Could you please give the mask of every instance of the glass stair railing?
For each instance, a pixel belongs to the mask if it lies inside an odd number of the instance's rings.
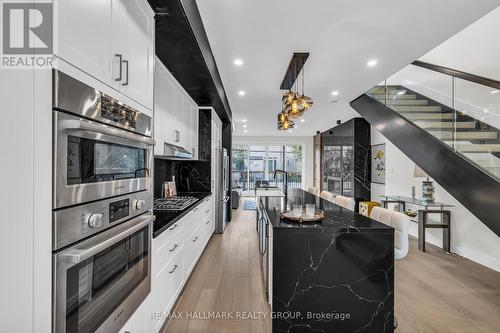
[[[500,85],[498,81],[491,80],[433,65],[415,62],[368,91],[367,95],[375,99],[444,143],[450,148],[496,178],[500,179]]]

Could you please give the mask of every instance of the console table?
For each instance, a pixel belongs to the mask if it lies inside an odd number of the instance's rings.
[[[438,228],[443,230],[443,250],[450,253],[450,239],[451,217],[451,212],[448,208],[454,207],[453,205],[437,202],[430,202],[410,197],[389,195],[382,195],[381,198],[382,207],[387,208],[389,203],[397,203],[401,212],[406,211],[406,205],[408,204],[421,207],[424,209],[418,209],[418,244],[419,250],[425,252],[425,232],[427,228]],[[431,215],[439,215],[440,217],[439,221],[434,221],[428,218]]]

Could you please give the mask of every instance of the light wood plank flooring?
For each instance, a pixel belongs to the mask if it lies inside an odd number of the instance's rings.
[[[416,241],[412,238],[410,253],[405,259],[396,262],[396,315],[399,321],[398,333],[424,332],[429,333],[463,332],[486,333],[500,332],[500,273],[491,270],[458,256],[446,254],[441,250],[428,244],[426,254],[418,251]],[[264,296],[260,268],[254,212],[242,210],[242,202],[239,209],[233,212],[233,219],[223,235],[214,235],[203,254],[174,310],[185,314],[189,312],[206,312],[269,311]],[[271,333],[271,322],[268,315],[266,319],[233,320],[221,319],[171,319],[167,324],[163,333],[225,333]]]
[[[409,256],[396,262],[395,278],[396,276],[396,316],[400,322],[397,332],[409,333],[416,332],[442,333],[449,332],[491,333],[500,332],[500,273],[494,271],[477,264],[460,256],[447,254],[439,248],[427,244],[425,253],[418,250],[416,239],[411,239]]]
[[[266,333],[271,332],[271,321],[269,317],[269,308],[266,302],[263,286],[258,247],[257,233],[255,229],[255,212],[242,210],[242,202],[239,210],[233,210],[233,220],[228,225],[223,235],[213,235],[183,292],[176,306],[174,311],[186,314],[190,312],[207,312],[232,313],[235,317],[237,312],[267,312],[266,319],[197,319],[193,318],[171,319],[165,327],[164,333],[181,333],[185,332],[194,333],[202,332],[219,333]]]

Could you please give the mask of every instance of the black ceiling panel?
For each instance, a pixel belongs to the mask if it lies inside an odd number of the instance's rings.
[[[199,106],[212,106],[223,122],[231,122],[232,115],[228,100],[205,32],[195,0],[148,0],[155,13],[156,25],[156,53],[162,62]]]

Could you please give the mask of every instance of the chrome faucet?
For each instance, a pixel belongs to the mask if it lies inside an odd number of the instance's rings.
[[[284,192],[285,196],[287,196],[288,184],[288,172],[285,171],[280,169],[276,169],[274,172],[274,179],[276,179],[277,172],[285,174],[284,175]]]

